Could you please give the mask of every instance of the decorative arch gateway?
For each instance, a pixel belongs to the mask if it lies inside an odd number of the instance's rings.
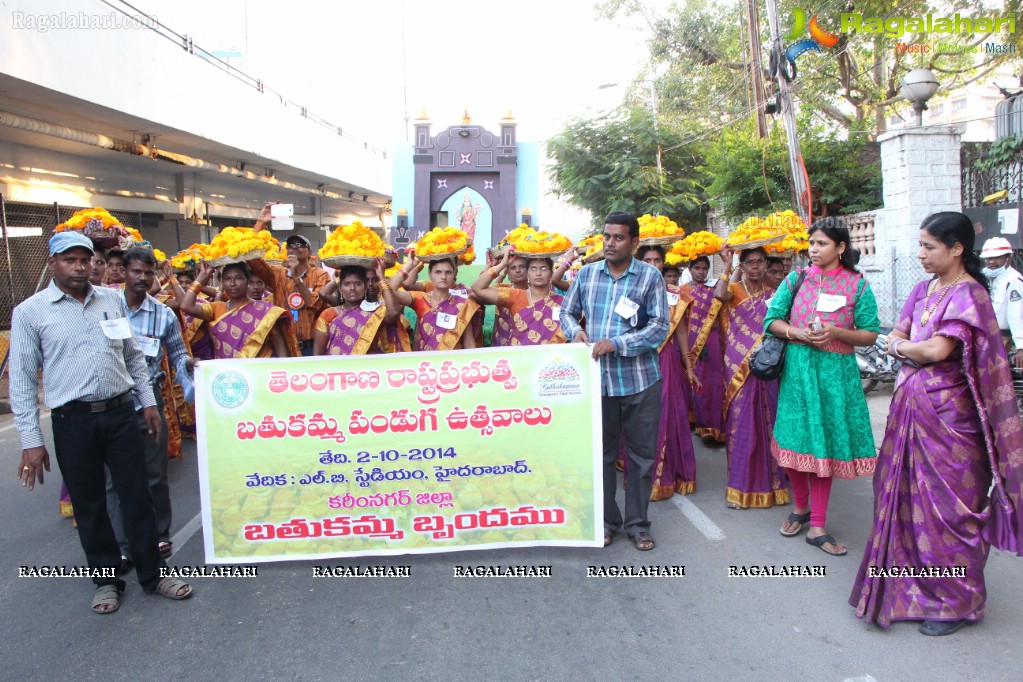
[[[431,122],[424,112],[414,121],[415,133],[413,152],[415,200],[412,221],[415,231],[414,240],[446,219],[448,225],[459,226],[467,213],[475,212],[475,240],[479,254],[485,246],[495,243],[517,225],[516,204],[516,185],[518,156],[516,134],[517,123],[510,112],[501,120],[499,134],[472,123],[467,111],[459,125],[452,126],[434,136],[430,134]],[[490,220],[488,225],[482,219],[488,211]],[[458,203],[452,213],[452,200]]]

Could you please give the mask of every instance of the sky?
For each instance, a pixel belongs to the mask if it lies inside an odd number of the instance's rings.
[[[202,49],[243,53],[229,61],[277,91],[358,138],[385,150],[406,141],[405,113],[412,119],[425,109],[436,130],[459,123],[466,108],[473,122],[494,130],[509,109],[518,121],[518,140],[540,142],[556,134],[569,119],[614,109],[633,80],[649,76],[644,21],[638,17],[600,19],[594,0],[374,0],[340,0],[330,3],[301,0],[177,0],[135,0],[132,4],[179,33],[189,35]],[[540,221],[579,222],[581,215],[547,198]],[[646,0],[646,4],[662,15],[671,3],[666,0]]]

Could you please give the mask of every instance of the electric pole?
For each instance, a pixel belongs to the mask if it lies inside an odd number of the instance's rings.
[[[758,136],[761,140],[767,137],[767,125],[763,99],[764,89],[762,76],[761,45],[759,30],[759,15],[755,0],[747,0],[747,23],[749,36],[750,66],[754,108],[756,119]]]
[[[776,0],[766,0],[772,42],[771,47],[771,76],[777,80],[780,111],[786,132],[794,202],[800,216],[809,227],[812,221],[812,202],[809,179],[801,152],[798,135],[798,130],[789,84],[793,76],[789,73],[787,60],[781,38]]]

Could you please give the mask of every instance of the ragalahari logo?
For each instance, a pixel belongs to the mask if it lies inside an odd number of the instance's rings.
[[[797,58],[808,51],[820,51],[834,47],[839,40],[839,36],[825,30],[819,25],[818,15],[814,15],[807,24],[807,12],[803,8],[795,7],[792,12],[791,18],[792,22],[790,30],[784,37],[786,41],[798,40],[786,48],[785,54],[788,61],[794,63]],[[797,40],[808,30],[810,37]]]

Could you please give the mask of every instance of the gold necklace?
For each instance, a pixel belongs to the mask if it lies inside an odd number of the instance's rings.
[[[527,286],[527,294],[529,302],[530,308],[535,304],[535,300],[532,294],[532,288]],[[543,299],[544,304],[544,308],[545,308],[549,300],[551,294],[551,290],[549,288],[546,294]]]
[[[928,309],[927,302],[934,293],[929,293],[925,299],[924,304],[924,311],[921,316],[921,324],[926,325],[937,308],[939,306],[950,289],[952,287],[959,283],[967,273],[964,271],[950,283],[941,289],[941,293],[936,302]]]
[[[431,310],[434,311],[440,306],[444,303],[452,298],[452,295],[449,289],[447,296],[435,304],[431,303]],[[430,295],[428,293],[428,301]],[[433,292],[429,292],[432,294]]]
[[[746,283],[745,279],[742,280],[742,285],[746,293],[748,298],[753,298],[754,294],[751,294]],[[756,295],[763,293],[764,289],[763,284],[759,290],[758,290]]]

